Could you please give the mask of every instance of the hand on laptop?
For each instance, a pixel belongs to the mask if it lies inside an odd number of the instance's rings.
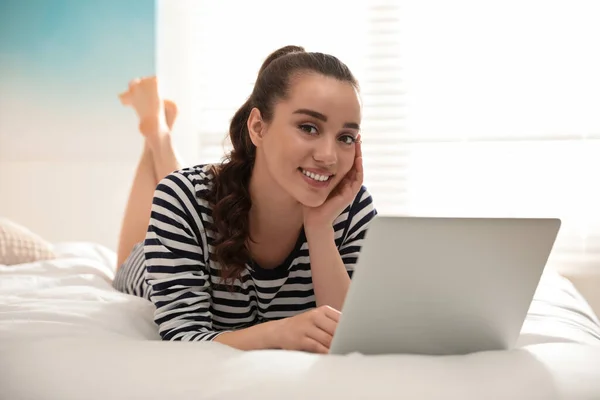
[[[292,317],[287,318],[279,321],[278,338],[279,348],[287,350],[294,350],[325,354],[329,352],[330,345],[341,314],[338,310],[328,306],[321,306],[317,308]]]

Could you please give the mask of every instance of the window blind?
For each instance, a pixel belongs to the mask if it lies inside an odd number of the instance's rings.
[[[454,2],[381,0],[348,2],[307,0],[294,4],[269,0],[249,2],[213,2],[205,0],[158,1],[158,72],[165,94],[176,99],[183,113],[175,134],[191,162],[217,162],[230,147],[225,138],[230,118],[250,93],[260,65],[271,51],[288,44],[300,44],[310,51],[321,51],[336,55],[349,66],[360,81],[363,106],[362,129],[366,187],[370,190],[381,215],[501,216],[549,216],[562,218],[563,224],[550,263],[560,269],[600,268],[600,190],[597,184],[600,169],[600,66],[600,35],[598,6],[592,1],[508,1],[495,3],[460,0]]]
[[[523,1],[485,2],[462,0],[448,2],[427,1],[401,1],[400,18],[405,95],[407,166],[407,201],[404,211],[412,215],[540,217],[560,217],[563,223],[549,265],[568,272],[600,268],[600,190],[597,184],[600,174],[600,75],[596,73],[600,67],[600,24],[600,5],[592,1]]]

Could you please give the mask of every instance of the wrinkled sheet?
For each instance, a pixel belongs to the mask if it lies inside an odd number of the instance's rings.
[[[406,355],[368,356],[353,354],[346,356],[318,355],[278,350],[242,352],[217,343],[180,343],[160,341],[152,317],[154,308],[148,301],[114,291],[110,283],[114,274],[114,253],[91,243],[67,243],[56,246],[60,256],[57,260],[10,266],[0,266],[0,399],[236,399],[240,398],[257,399],[377,399],[407,398],[430,399],[600,399],[600,323],[583,298],[567,280],[555,274],[546,274],[540,284],[523,327],[517,348],[511,351],[485,352],[470,355],[441,357]]]

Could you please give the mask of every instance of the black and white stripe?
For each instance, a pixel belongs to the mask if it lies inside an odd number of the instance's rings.
[[[148,299],[149,297],[149,288],[145,281],[145,270],[144,265],[145,259],[143,241],[134,245],[133,249],[121,268],[118,269],[113,282],[113,287],[119,291]]]
[[[118,272],[114,284],[118,290],[147,298],[156,306],[155,318],[161,337],[165,340],[197,341],[214,339],[220,333],[253,325],[265,321],[289,317],[315,307],[308,246],[304,232],[299,237],[294,250],[283,264],[274,269],[262,269],[250,260],[240,279],[235,281],[233,291],[223,285],[219,277],[220,265],[210,258],[216,233],[212,228],[212,209],[205,199],[213,179],[209,165],[200,165],[172,173],[161,181],[157,187],[153,203],[150,223],[143,249],[145,257],[141,257],[142,245],[138,245]],[[334,222],[335,241],[348,271],[352,275],[368,224],[376,214],[370,194],[363,186],[355,200]]]

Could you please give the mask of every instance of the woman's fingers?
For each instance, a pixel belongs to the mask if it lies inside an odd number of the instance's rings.
[[[312,329],[307,332],[307,337],[317,342],[326,349],[324,350],[327,351],[330,347],[333,335],[323,330],[316,326],[315,325]]]
[[[363,157],[362,156],[362,139],[361,135],[358,135],[357,137],[355,154],[355,158]]]
[[[305,336],[301,345],[301,349],[308,352],[322,354],[327,354],[329,351],[329,347],[324,345],[318,341],[309,336]]]
[[[341,312],[332,307],[328,306],[324,306],[320,307],[323,309],[323,314],[328,318],[336,322],[336,323],[340,321],[339,320],[341,316]]]
[[[356,151],[354,164],[354,168],[353,168],[355,175],[354,174],[353,186],[357,185],[359,189],[362,185],[364,177],[363,161],[362,152],[362,148],[361,135],[359,135],[356,147]]]
[[[315,319],[315,326],[320,330],[329,336],[333,336],[337,327],[338,321],[335,320],[324,314]]]
[[[364,178],[363,171],[363,159],[364,158],[360,157],[356,159],[355,164],[355,181],[359,182],[362,186],[363,178]]]
[[[339,320],[340,312],[329,306],[323,306],[314,310],[312,317],[312,323],[307,331],[306,336],[320,344],[323,348],[318,352],[328,352]]]

